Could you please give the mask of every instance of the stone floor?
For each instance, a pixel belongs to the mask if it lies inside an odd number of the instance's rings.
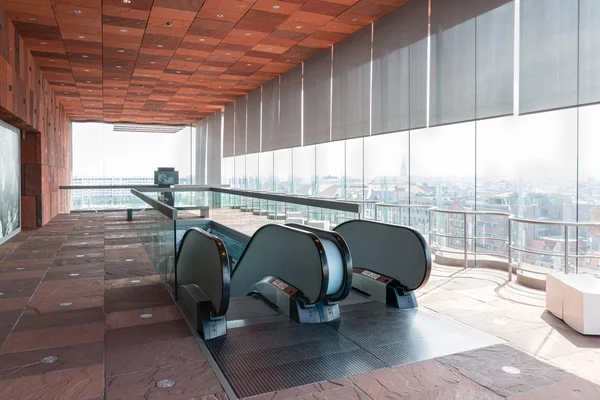
[[[227,399],[223,387],[166,289],[130,224],[126,222],[123,213],[84,213],[59,216],[41,229],[23,232],[0,247],[0,399]],[[544,293],[524,288],[514,282],[507,282],[505,273],[493,270],[475,269],[464,270],[436,265],[429,283],[418,294],[420,304],[446,316],[504,339],[507,343],[470,352],[258,396],[254,399],[470,399],[600,399],[600,349],[600,337],[586,337],[575,332],[544,310]]]

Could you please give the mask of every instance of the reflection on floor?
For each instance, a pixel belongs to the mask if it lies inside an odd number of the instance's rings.
[[[60,215],[43,228],[24,232],[0,247],[0,397],[8,399],[226,399],[227,395],[170,296],[123,213]],[[408,399],[600,399],[600,379],[600,338],[580,336],[544,310],[544,294],[506,281],[506,274],[499,271],[478,269],[470,270],[434,266],[433,277],[418,296],[421,305],[460,322],[504,339],[507,343],[463,353],[279,391],[254,398],[369,399],[397,398]]]

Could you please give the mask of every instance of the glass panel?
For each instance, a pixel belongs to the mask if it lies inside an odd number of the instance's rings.
[[[600,144],[600,136],[597,129],[600,125],[600,105],[579,108],[579,183],[578,220],[582,222],[600,223],[600,160],[597,155]],[[600,274],[600,252],[600,227],[596,226],[580,227],[577,233],[578,241],[578,255],[590,255],[590,257],[584,257],[579,260],[578,269],[580,273],[591,273],[596,275]]]
[[[274,152],[274,191],[280,193],[292,193],[292,149],[282,149]]]
[[[343,198],[343,184],[345,161],[345,146],[343,141],[337,141],[335,142],[323,143],[316,146],[316,179],[315,192],[317,196],[329,198]]]
[[[409,204],[408,181],[408,172],[409,164],[408,153],[409,143],[409,132],[396,133],[369,137],[364,139],[365,158],[364,163],[364,174],[365,196],[367,200],[396,204]]]
[[[293,193],[303,195],[307,195],[311,196],[315,194],[314,187],[315,189],[315,146],[303,146],[305,147],[293,148]]]
[[[507,212],[526,219],[549,221],[576,221],[577,215],[577,109],[569,109],[521,116],[492,119],[477,122],[477,210]],[[493,261],[495,256],[507,257],[508,253],[506,241],[491,238],[504,239],[509,235],[505,218],[487,215],[477,218],[475,229],[477,237],[487,238],[475,241],[478,265],[485,266],[482,262]],[[561,226],[513,223],[513,244],[519,248],[535,251],[559,251],[565,231]],[[538,267],[562,267],[565,261],[556,257],[513,251],[513,259],[530,267],[534,270]]]
[[[364,169],[363,165],[364,145],[363,138],[356,139],[345,141],[345,165],[344,188],[344,198],[348,200],[364,200],[364,175],[363,177]]]
[[[246,189],[246,173],[245,156],[241,155],[243,156],[238,156],[234,157],[235,163],[234,167],[235,169],[235,176],[233,188]]]
[[[273,152],[259,153],[259,168],[260,186],[260,190],[272,192],[274,189],[273,166]]]
[[[246,189],[251,190],[260,190],[259,169],[259,154],[254,154],[250,154],[246,156],[246,172],[247,182]]]

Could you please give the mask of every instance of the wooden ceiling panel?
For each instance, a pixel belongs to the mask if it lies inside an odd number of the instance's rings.
[[[0,4],[32,51],[33,56],[72,119],[80,121],[91,120],[97,121],[178,124],[195,122],[343,39],[359,29],[409,1],[407,0],[131,0],[127,2],[120,0],[0,0]]]

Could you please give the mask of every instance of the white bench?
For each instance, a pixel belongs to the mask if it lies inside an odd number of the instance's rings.
[[[326,230],[329,230],[330,228],[330,221],[326,220],[308,220],[306,224],[309,226]]]
[[[600,310],[600,280],[590,275],[572,274],[567,274],[555,272],[549,272],[547,275],[546,290],[546,307],[552,314],[561,319],[568,325],[578,332],[588,335],[600,335],[600,315],[597,310]]]

